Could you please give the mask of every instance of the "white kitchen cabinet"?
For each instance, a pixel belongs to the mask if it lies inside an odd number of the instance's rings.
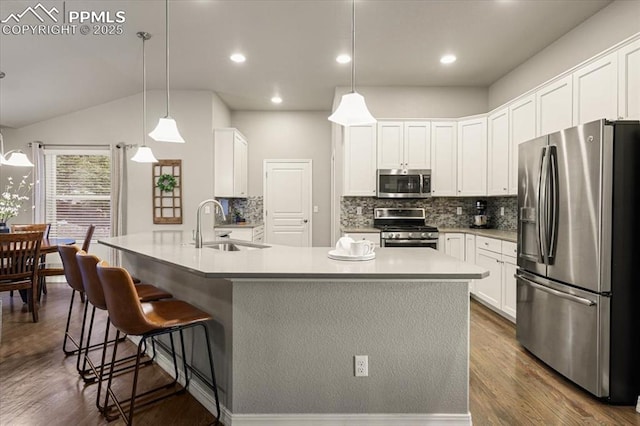
[[[516,281],[514,277],[517,269],[516,257],[517,253],[517,243],[486,237],[476,236],[476,264],[490,270],[489,277],[479,280],[475,280],[473,293],[475,297],[494,308],[509,319],[515,322],[516,314]]]
[[[509,176],[512,166],[510,159],[509,150],[510,146],[509,139],[509,108],[503,108],[489,115],[487,120],[488,130],[488,160],[487,195],[507,195],[509,192]]]
[[[359,240],[366,240],[371,241],[375,244],[376,248],[379,248],[381,243],[380,238],[380,233],[370,232],[351,232],[347,233],[343,233],[342,236],[348,236],[354,240],[358,241]]]
[[[501,254],[487,250],[481,247],[477,247],[476,252],[476,264],[488,270],[489,276],[475,281],[475,296],[497,309],[500,310],[502,301],[502,275]]]
[[[444,253],[446,252],[445,241],[445,234],[441,233],[440,232],[438,239],[438,251]]]
[[[260,243],[264,242],[264,225],[259,225],[254,227],[232,227],[218,226],[215,228],[216,232],[220,231],[224,231],[229,232],[229,238],[232,239],[246,241],[251,242]]]
[[[431,122],[431,165],[432,173],[431,184],[433,196],[457,196],[457,122]]]
[[[376,171],[377,167],[376,154],[376,125],[364,125],[362,126],[352,126],[344,128],[344,169],[343,196],[366,196],[371,197],[376,195]]]
[[[536,91],[537,117],[538,135],[544,135],[571,127],[573,124],[573,91],[572,76],[570,75],[552,82]]]
[[[487,195],[487,117],[458,121],[457,172],[457,195],[462,196],[483,196]]]
[[[247,189],[248,179],[248,144],[246,138],[236,129],[230,128],[214,129],[214,193],[216,197],[237,198],[246,198],[248,193]]]
[[[618,52],[618,114],[620,118],[632,120],[640,120],[640,39],[622,47]]]
[[[476,264],[476,246],[475,235],[471,234],[465,234],[465,261],[469,263]],[[471,294],[475,294],[475,280],[470,280],[469,285],[469,290]]]
[[[516,258],[502,254],[502,301],[501,306],[503,311],[514,319],[516,318],[517,292],[517,287],[515,275],[517,270],[517,262]]]
[[[383,169],[430,169],[430,142],[431,138],[430,129],[430,122],[415,121],[379,121],[377,127],[377,138],[378,168]]]
[[[466,260],[465,259],[465,234],[461,233],[447,233],[444,235],[445,253],[462,261]]]
[[[536,98],[535,93],[531,95],[518,99],[509,106],[509,116],[510,120],[509,135],[510,142],[509,149],[509,180],[508,193],[511,195],[517,195],[518,191],[518,147],[520,143],[527,141],[536,137]]]
[[[618,98],[617,82],[618,74],[617,70],[618,62],[617,55],[615,52],[579,68],[573,74],[573,126],[604,118],[614,120],[618,117]]]

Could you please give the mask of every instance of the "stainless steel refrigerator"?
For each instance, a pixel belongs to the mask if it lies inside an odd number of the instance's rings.
[[[534,139],[519,145],[518,188],[518,259],[517,286],[517,339],[528,350],[551,367],[594,395],[611,403],[635,404],[640,390],[640,122],[599,120]]]

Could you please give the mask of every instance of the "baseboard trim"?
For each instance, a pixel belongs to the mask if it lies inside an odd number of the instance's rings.
[[[390,425],[399,426],[435,426],[439,425],[456,426],[472,426],[471,414],[442,414],[438,413],[428,414],[291,414],[233,414],[221,403],[221,415],[220,420],[227,426],[386,426]],[[188,392],[209,411],[214,414],[216,413],[215,399],[206,384],[202,383],[198,377],[191,378]],[[164,370],[173,377],[173,363],[163,351],[158,351],[156,358],[157,364]],[[184,375],[180,369],[179,383],[184,384]]]
[[[437,425],[460,426],[468,426],[472,425],[470,414],[432,414],[234,414],[232,426],[360,426],[433,426]]]

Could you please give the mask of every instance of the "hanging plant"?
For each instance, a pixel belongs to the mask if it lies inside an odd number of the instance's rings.
[[[163,192],[172,192],[177,184],[177,180],[173,175],[169,174],[163,174],[159,176],[156,186]]]

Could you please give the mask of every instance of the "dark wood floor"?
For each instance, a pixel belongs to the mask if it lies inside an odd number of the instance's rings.
[[[512,324],[474,302],[471,311],[470,409],[475,425],[497,424],[512,425],[528,424],[561,425],[605,424],[626,425],[640,425],[640,414],[635,412],[635,407],[616,407],[603,404],[553,372],[521,348],[515,339],[515,330]],[[40,322],[34,325],[17,295],[10,299],[8,292],[0,293],[3,301],[3,323],[0,347],[0,425],[107,425],[94,408],[96,385],[84,385],[75,372],[75,360],[71,357],[65,358],[60,348],[70,293],[67,284],[49,284],[49,292],[42,304]],[[136,415],[136,425],[204,425],[212,422],[214,417],[193,398],[188,394],[167,400]],[[142,378],[144,385],[167,378],[158,367],[148,368]],[[110,424],[123,424],[119,421]]]

